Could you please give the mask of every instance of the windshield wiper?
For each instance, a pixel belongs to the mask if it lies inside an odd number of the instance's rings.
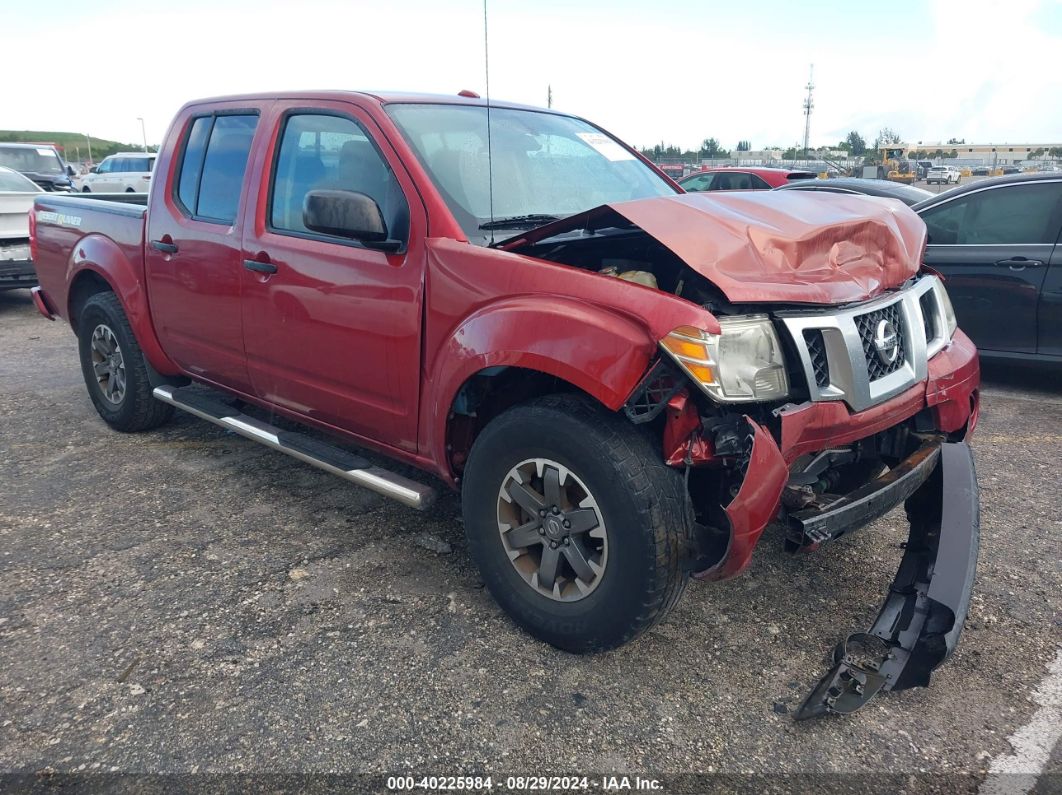
[[[546,214],[529,214],[523,215],[497,218],[479,225],[479,230],[516,229],[532,229],[561,219],[557,216]]]

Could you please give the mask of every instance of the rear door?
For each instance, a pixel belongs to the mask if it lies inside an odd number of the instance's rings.
[[[289,411],[366,438],[384,441],[410,451],[416,451],[426,223],[426,215],[411,181],[372,119],[354,104],[324,102],[312,108],[281,102],[276,105],[268,157],[256,164],[253,179],[259,186],[256,208],[248,208],[243,241],[243,323],[248,366],[255,391],[262,399]],[[391,237],[403,241],[401,250],[387,253],[351,240],[309,230],[303,225],[303,205],[308,190],[358,191],[372,197],[381,208]]]
[[[244,199],[244,178],[261,108],[257,107],[234,107],[227,104],[215,110],[186,116],[175,125],[176,150],[170,153],[165,183],[156,185],[150,202],[145,260],[153,321],[163,347],[176,363],[196,377],[246,393],[252,392],[245,361],[240,303],[242,274],[240,206]]]
[[[1040,295],[1058,233],[1057,220],[1062,194],[1062,181],[1034,181],[994,186],[964,194],[920,211],[930,237],[925,263],[945,275],[948,291],[955,307],[958,323],[980,349],[989,352],[1036,354]]]

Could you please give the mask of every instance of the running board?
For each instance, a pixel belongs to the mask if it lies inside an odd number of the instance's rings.
[[[311,465],[415,509],[424,510],[434,501],[435,491],[431,487],[376,466],[357,455],[300,433],[281,429],[244,414],[222,401],[197,391],[165,385],[156,387],[153,392],[155,398],[240,435],[291,456]]]

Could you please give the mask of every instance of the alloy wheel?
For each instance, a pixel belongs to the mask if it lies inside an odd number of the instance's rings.
[[[595,499],[582,481],[563,465],[545,458],[535,458],[523,461],[512,468],[503,480],[498,496],[497,517],[501,540],[510,562],[526,583],[540,594],[557,601],[572,602],[583,599],[595,590],[602,580],[608,557],[608,537],[601,511]]]
[[[116,405],[122,404],[126,392],[126,374],[123,355],[115,335],[111,328],[104,324],[99,324],[93,331],[90,342],[92,367],[100,392],[107,401]]]

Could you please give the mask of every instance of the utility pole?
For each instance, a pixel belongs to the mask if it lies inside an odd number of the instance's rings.
[[[148,152],[148,148],[146,136],[146,130],[144,120],[142,117],[137,117],[142,129],[143,149],[144,153]]]
[[[90,165],[94,164],[91,147],[91,142],[89,134],[85,134],[88,150],[88,160]]]
[[[551,85],[547,85],[547,107],[552,109],[552,92]]]
[[[811,66],[809,80],[806,86],[807,92],[807,96],[803,104],[805,119],[805,126],[803,148],[805,162],[808,157],[810,130],[810,122],[812,111],[814,106],[813,99],[813,91],[814,87],[813,80],[813,63]]]

